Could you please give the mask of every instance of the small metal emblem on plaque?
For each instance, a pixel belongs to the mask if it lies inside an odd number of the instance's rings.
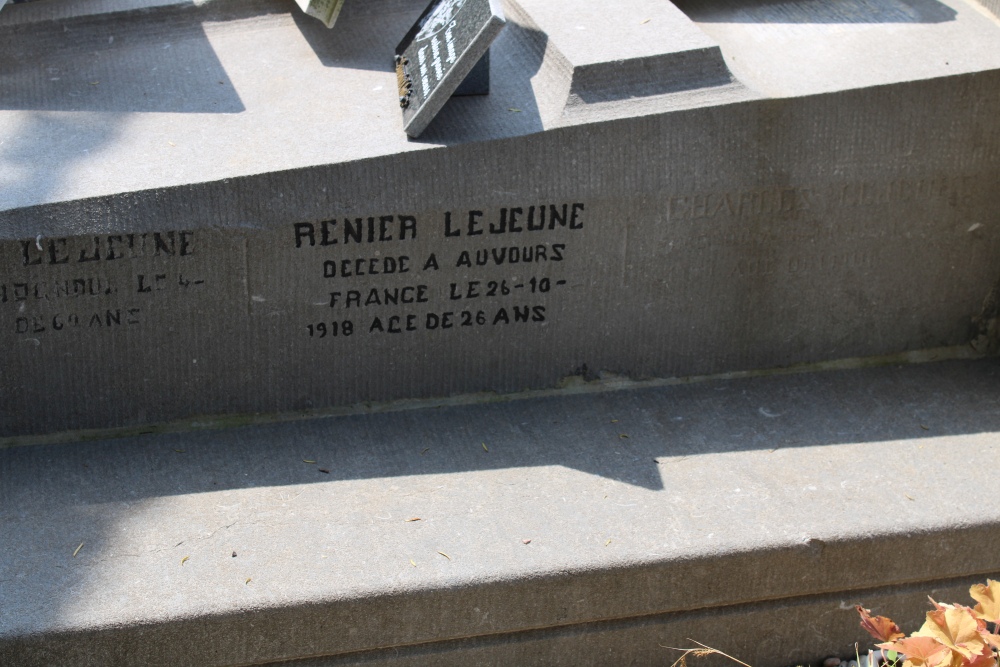
[[[395,64],[405,132],[412,137],[417,137],[425,128],[488,51],[490,45],[506,23],[498,0],[433,0],[395,50]]]

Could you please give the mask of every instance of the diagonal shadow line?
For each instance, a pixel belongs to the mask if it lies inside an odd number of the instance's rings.
[[[1000,360],[941,362],[893,369],[882,368],[708,382],[703,384],[377,414],[358,415],[233,428],[227,430],[148,435],[101,442],[15,447],[0,451],[0,508],[15,508],[43,497],[46,506],[86,505],[224,490],[531,467],[562,466],[652,490],[664,488],[658,466],[686,457],[716,453],[826,446],[851,443],[907,441],[953,435],[1000,432],[1000,402],[996,401]],[[928,394],[925,388],[933,380],[936,392]]]

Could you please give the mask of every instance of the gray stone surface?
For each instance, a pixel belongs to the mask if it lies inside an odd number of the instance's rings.
[[[0,450],[0,663],[7,665],[238,665],[323,656],[330,660],[304,664],[671,664],[673,656],[659,646],[687,645],[686,636],[715,645],[759,667],[779,667],[850,651],[864,636],[851,605],[862,602],[914,629],[922,617],[927,595],[962,602],[969,582],[1000,573],[1000,510],[976,489],[990,488],[1000,449],[1000,366],[994,359],[738,380],[654,389],[330,419],[202,432]]]
[[[905,8],[884,0],[871,24],[801,3],[760,15],[732,2],[690,19],[664,2],[636,0],[610,20],[582,10],[560,27],[550,3],[508,2],[510,23],[492,49],[491,95],[451,100],[419,142],[405,139],[388,54],[423,6],[408,0],[348,4],[332,32],[294,13],[290,4],[260,0],[144,13],[110,26],[98,16],[8,31],[0,51],[10,89],[0,109],[0,437],[142,425],[205,415],[284,412],[379,401],[558,386],[568,377],[608,374],[636,378],[700,375],[970,344],[988,351],[1000,268],[1000,123],[1000,25],[959,0]],[[878,68],[861,63],[854,52],[878,56]]]
[[[980,4],[998,18],[1000,18],[1000,0],[978,0]]]

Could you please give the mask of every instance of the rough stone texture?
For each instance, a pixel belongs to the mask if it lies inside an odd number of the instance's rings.
[[[556,386],[567,376],[612,373],[635,378],[697,375],[965,344],[981,336],[984,306],[1000,275],[1000,122],[1000,25],[962,2],[881,3],[863,19],[848,5],[715,3],[684,8],[695,22],[665,3],[634,1],[611,21],[583,10],[560,26],[553,3],[508,2],[510,24],[495,44],[491,95],[451,100],[419,141],[407,141],[400,124],[394,76],[387,55],[424,3],[406,0],[349,4],[332,32],[290,11],[289,4],[260,0],[142,8],[117,22],[95,15],[31,23],[12,8],[0,18],[0,57],[8,85],[0,109],[0,436],[137,425],[223,413],[279,412],[396,399]],[[360,219],[360,241],[346,232]]]
[[[333,31],[292,13],[289,4],[261,0],[142,10],[117,23],[93,16],[23,28],[0,15],[0,57],[9,88],[0,110],[0,437],[143,424],[215,414],[293,411],[364,402],[556,386],[567,377],[609,373],[636,378],[698,375],[966,344],[991,331],[988,303],[1000,276],[1000,122],[1000,25],[964,2],[865,3],[877,9],[862,23],[850,4],[832,14],[815,3],[767,4],[716,3],[687,17],[659,0],[635,1],[612,22],[585,11],[557,30],[550,3],[507,3],[511,22],[492,47],[491,95],[451,100],[418,142],[405,140],[388,54],[424,4],[403,0],[348,4]],[[341,276],[399,266],[405,256],[409,271],[375,277]],[[351,298],[383,301],[398,288],[403,305],[357,305]],[[663,84],[662,71],[682,62],[678,82]],[[542,206],[548,223],[541,231],[510,232],[538,224]],[[344,232],[360,218],[361,243]],[[552,212],[567,213],[554,230]]]
[[[995,16],[1000,19],[1000,0],[978,0],[979,3],[988,10]]]
[[[0,450],[0,665],[239,665],[322,656],[330,660],[304,664],[669,664],[674,656],[659,647],[705,641],[761,667],[820,660],[830,651],[853,652],[853,642],[865,639],[851,606],[860,601],[914,629],[926,608],[926,595],[962,602],[969,582],[1000,573],[1000,510],[976,489],[990,488],[1000,453],[1000,364],[991,360],[712,382],[685,386],[287,423],[245,428]]]

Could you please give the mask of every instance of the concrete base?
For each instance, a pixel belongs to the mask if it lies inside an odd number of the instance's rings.
[[[1000,574],[1000,510],[976,489],[989,488],[1000,457],[1000,363],[982,360],[707,382],[691,385],[323,419],[209,431],[0,449],[0,665],[242,665],[294,660],[303,665],[670,664],[690,636],[762,667],[814,662],[831,652],[853,653],[855,641],[866,641],[851,605],[863,602],[914,630],[926,607],[926,595],[963,602],[968,583]]]

